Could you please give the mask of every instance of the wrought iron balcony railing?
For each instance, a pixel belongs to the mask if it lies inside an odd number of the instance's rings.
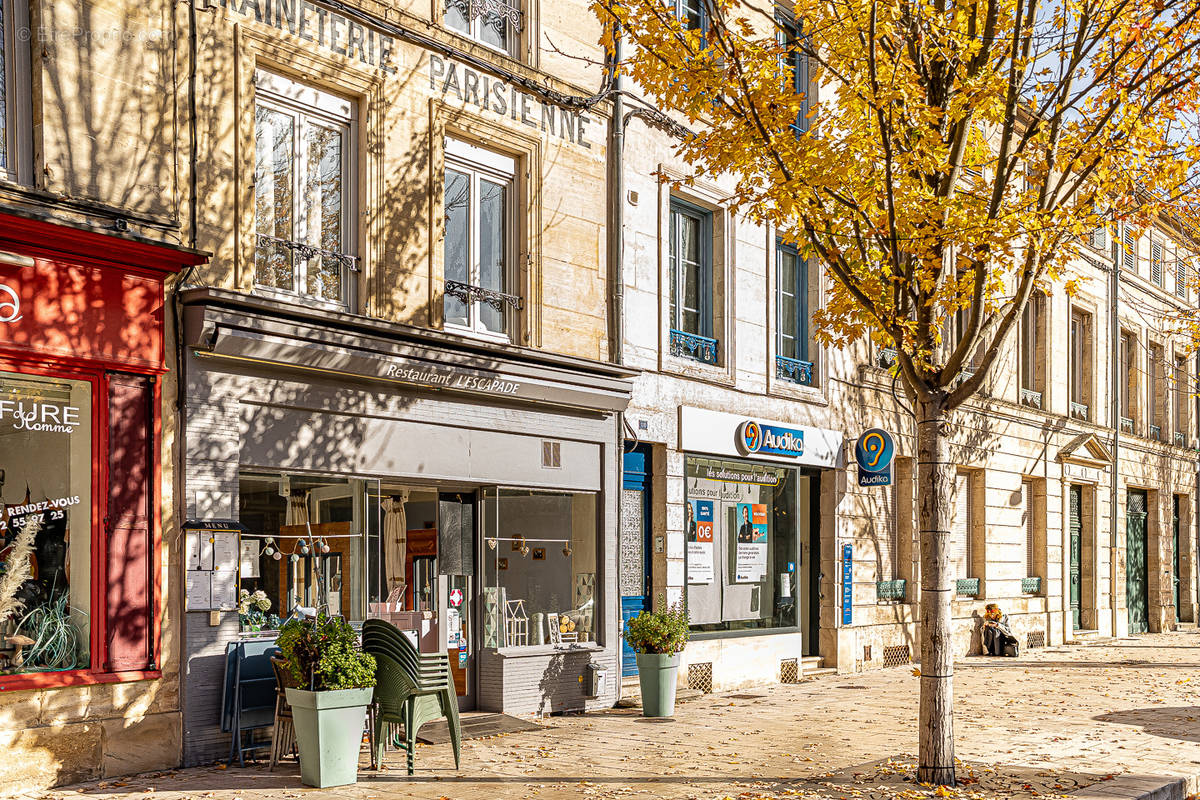
[[[487,304],[499,311],[503,311],[506,305],[516,309],[521,309],[524,301],[521,297],[469,284],[446,279],[444,291],[445,295],[458,298],[465,303],[482,302]]]
[[[1162,430],[1160,425],[1152,424],[1148,426],[1149,432],[1149,438],[1159,441],[1162,441]]]
[[[880,600],[903,600],[906,596],[906,580],[902,579],[877,582],[877,598]]]
[[[672,356],[691,359],[706,364],[717,364],[718,358],[718,339],[671,329],[669,333],[670,339],[670,352]]]
[[[957,579],[955,585],[956,595],[978,597],[980,594],[980,578],[966,578],[964,579]]]
[[[506,23],[519,33],[523,28],[523,13],[516,2],[508,0],[448,0],[449,4],[455,7],[465,16],[469,19],[482,18],[485,22],[499,29],[501,25]]]
[[[776,355],[776,376],[781,379],[802,385],[811,386],[813,382],[813,372],[814,366],[812,362]]]
[[[1134,434],[1134,421],[1132,418],[1122,417],[1120,419],[1120,429],[1122,433]]]
[[[1028,577],[1021,580],[1021,592],[1027,594],[1039,594],[1041,591],[1041,587],[1042,581],[1041,577]]]
[[[265,249],[281,249],[290,251],[301,259],[308,260],[318,257],[336,260],[344,267],[355,272],[359,271],[358,263],[359,257],[322,248],[309,244],[258,233],[256,237],[256,246]]]
[[[1069,405],[1070,416],[1075,419],[1084,420],[1090,420],[1090,409],[1089,405],[1072,401]]]
[[[1184,432],[1176,432],[1174,435],[1174,446],[1182,448],[1186,446],[1186,438]]]
[[[1021,404],[1039,409],[1043,409],[1043,394],[1040,392],[1023,388],[1021,391]]]
[[[886,347],[879,350],[877,363],[880,368],[888,369],[896,364],[897,356],[896,348]]]

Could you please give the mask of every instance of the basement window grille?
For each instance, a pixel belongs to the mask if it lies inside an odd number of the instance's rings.
[[[910,645],[900,645],[896,646],[885,647],[883,651],[883,665],[885,668],[912,664]]]
[[[713,689],[712,670],[712,662],[690,663],[687,669],[688,689],[697,690],[705,694],[712,693]]]

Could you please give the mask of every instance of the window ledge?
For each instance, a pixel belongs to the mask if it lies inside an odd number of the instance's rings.
[[[75,686],[133,682],[147,680],[156,680],[162,677],[161,670],[132,671],[115,673],[95,672],[88,670],[73,670],[75,671],[31,673],[4,676],[0,676],[0,692],[11,691],[60,688]]]
[[[511,647],[497,648],[496,653],[503,658],[520,658],[586,652],[590,653],[597,652],[604,652],[607,648],[594,642],[588,642],[569,645],[539,645],[520,647]]]

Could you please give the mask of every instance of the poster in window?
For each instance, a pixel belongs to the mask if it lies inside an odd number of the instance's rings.
[[[686,505],[687,521],[687,563],[689,584],[711,584],[714,579],[713,538],[713,502],[709,500],[689,500]]]
[[[736,532],[735,583],[754,583],[761,582],[766,574],[767,564],[767,505],[761,504],[737,503]]]

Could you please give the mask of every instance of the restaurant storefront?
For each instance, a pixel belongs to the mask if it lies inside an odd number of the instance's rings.
[[[164,647],[164,564],[162,472],[171,461],[162,453],[162,376],[166,373],[165,284],[178,271],[203,259],[191,251],[0,213],[0,720],[0,742],[9,757],[0,766],[0,786],[40,786],[99,777],[118,771],[177,766],[180,736],[176,664]]]
[[[462,708],[544,714],[611,706],[617,693],[615,678],[598,685],[595,673],[616,674],[620,649],[614,600],[615,554],[607,539],[615,527],[619,416],[629,397],[628,373],[604,364],[480,341],[217,290],[185,292],[187,491],[189,518],[236,520],[240,529],[223,566],[216,553],[206,590],[189,570],[186,659],[185,762],[198,763],[228,751],[229,734],[220,732],[218,699],[225,648],[233,640],[270,636],[283,619],[299,610],[341,614],[353,623],[379,616],[415,633],[423,650],[449,652]],[[222,566],[237,573],[219,580]]]

